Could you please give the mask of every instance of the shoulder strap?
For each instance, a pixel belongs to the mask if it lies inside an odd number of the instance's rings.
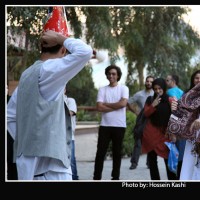
[[[146,103],[149,104],[153,101],[153,96],[148,96],[145,102],[146,105]]]

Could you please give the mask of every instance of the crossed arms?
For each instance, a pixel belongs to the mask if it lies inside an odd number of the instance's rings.
[[[128,99],[124,98],[121,98],[121,100],[117,102],[113,103],[107,103],[101,102],[97,102],[96,106],[98,111],[101,112],[109,112],[120,109],[127,106]]]

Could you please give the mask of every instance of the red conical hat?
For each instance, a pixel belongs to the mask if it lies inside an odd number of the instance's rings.
[[[68,37],[69,37],[69,31],[67,25],[67,20],[64,12],[65,12],[64,8],[59,6],[55,6],[57,7],[53,7],[53,10],[51,14],[50,15],[48,20],[44,26],[44,31],[52,30],[56,32],[60,33],[65,36]]]

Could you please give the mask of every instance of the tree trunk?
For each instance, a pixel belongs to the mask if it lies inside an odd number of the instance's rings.
[[[25,38],[25,49],[22,60],[22,65],[21,72],[23,72],[27,67],[27,56],[28,50],[29,36],[29,31],[26,31]]]
[[[138,71],[139,80],[139,84],[140,90],[143,88],[144,84],[144,73],[143,75],[144,68],[144,64],[141,60],[141,62],[137,62],[136,67]]]

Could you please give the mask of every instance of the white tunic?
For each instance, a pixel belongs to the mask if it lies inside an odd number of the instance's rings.
[[[186,143],[183,159],[183,161],[180,176],[180,180],[200,180],[200,157],[191,153],[191,151],[193,148],[193,143],[191,141],[187,140]],[[197,137],[199,133],[200,135],[200,130],[198,130],[196,138]],[[200,120],[200,115],[199,118]]]
[[[53,101],[58,99],[60,95],[63,95],[66,83],[82,70],[87,61],[91,58],[92,54],[92,48],[79,39],[69,38],[64,41],[64,46],[72,53],[62,58],[52,59],[46,60],[41,68],[39,80],[39,86],[41,94],[45,99],[49,101]],[[71,180],[71,168],[65,168],[61,161],[55,159],[49,158],[45,158],[25,156],[22,155],[16,159],[16,164],[17,162],[18,178],[20,180],[34,180],[38,179],[45,180]],[[7,107],[7,128],[12,137],[15,138],[16,132],[16,109],[17,91],[17,87],[9,101]],[[34,175],[40,174],[45,172],[46,174],[40,178],[34,178]],[[60,171],[62,173],[56,173]]]
[[[68,97],[65,95],[65,102],[70,112],[71,111],[75,113],[75,115],[71,116],[72,132],[72,140],[75,140],[74,134],[75,134],[76,123],[76,119],[77,107],[76,102],[74,98]]]

